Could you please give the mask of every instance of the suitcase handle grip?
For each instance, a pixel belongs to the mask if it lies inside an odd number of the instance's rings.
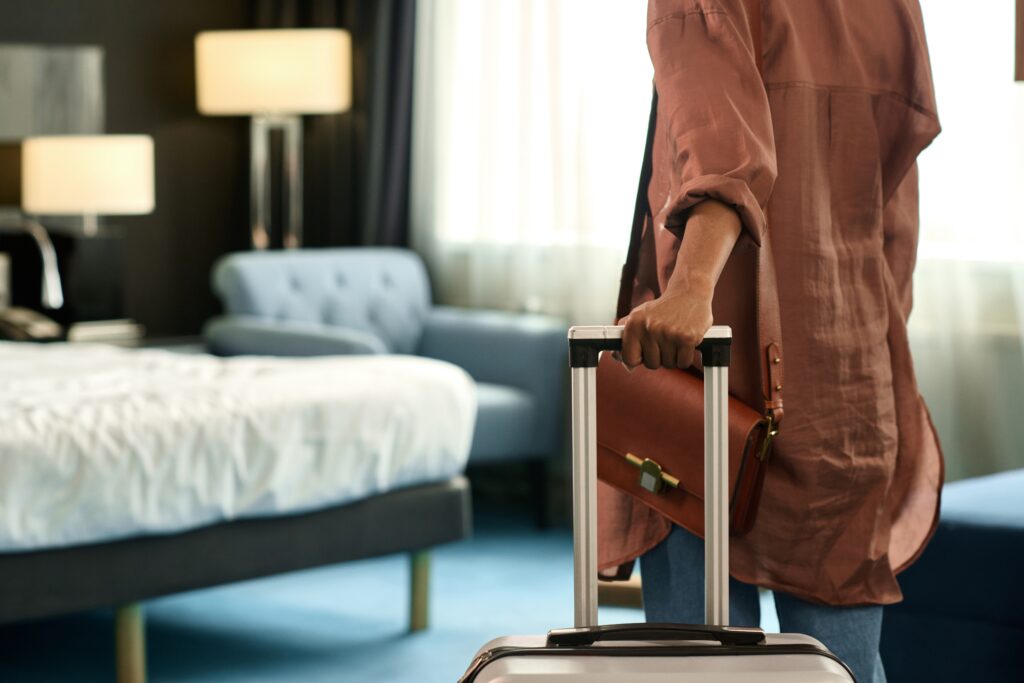
[[[588,367],[597,367],[599,354],[602,351],[622,351],[622,342],[623,326],[575,326],[569,331],[570,364],[571,368]],[[704,366],[720,366],[729,364],[729,351],[731,340],[731,331],[724,327],[712,327],[697,348],[701,352]]]
[[[637,623],[608,625],[580,628],[558,629],[549,631],[547,641],[549,647],[589,646],[599,642],[622,641],[716,641],[723,645],[740,646],[750,646],[765,643],[765,632],[759,628],[710,626],[663,623]]]

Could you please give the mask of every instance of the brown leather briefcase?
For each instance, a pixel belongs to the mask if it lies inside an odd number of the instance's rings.
[[[647,370],[641,367],[630,372],[606,354],[598,366],[597,416],[598,478],[639,499],[678,524],[703,536],[704,426],[704,383],[697,370]],[[730,521],[732,535],[746,534],[754,525],[773,439],[783,415],[781,325],[770,230],[765,230],[759,247],[742,236],[726,267],[735,291],[716,292],[713,307],[716,324],[729,324],[734,330],[732,369],[737,375],[734,388],[740,397],[730,395],[728,412]],[[647,141],[635,208],[631,237],[619,295],[618,316],[621,320],[629,312],[644,227],[652,218],[647,199],[658,98],[654,92]],[[753,22],[752,29],[760,71],[760,22]],[[760,16],[756,6],[750,16]],[[763,406],[763,413],[750,406]]]
[[[703,536],[704,428],[704,397],[703,380],[690,371],[636,369],[631,372],[609,356],[604,356],[598,366],[597,416],[598,478],[638,498],[681,526]],[[774,427],[767,417],[731,397],[728,414],[729,450],[730,525],[733,535],[745,534],[754,524]]]

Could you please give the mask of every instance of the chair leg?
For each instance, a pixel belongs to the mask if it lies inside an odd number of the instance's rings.
[[[132,603],[117,608],[115,614],[115,648],[117,683],[146,683],[145,628],[143,608],[141,603]]]
[[[422,631],[428,627],[429,609],[430,553],[426,550],[411,552],[410,559],[410,615],[409,626],[410,632]]]
[[[528,461],[529,474],[528,478],[531,487],[536,526],[541,530],[548,529],[551,524],[549,505],[549,483],[547,467],[548,463],[546,458],[539,458]]]
[[[641,577],[636,572],[628,581],[620,582],[611,582],[599,581],[598,586],[598,605],[643,609]]]

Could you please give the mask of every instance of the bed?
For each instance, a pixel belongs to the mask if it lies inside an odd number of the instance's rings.
[[[476,407],[473,381],[459,368],[440,361],[402,356],[281,359],[258,357],[220,358],[151,349],[129,350],[97,345],[0,343],[0,624],[104,606],[117,606],[118,674],[124,681],[144,679],[144,653],[140,601],[160,595],[325,564],[397,552],[411,552],[411,627],[426,626],[427,548],[466,536],[469,528],[468,487],[461,474],[469,453]]]

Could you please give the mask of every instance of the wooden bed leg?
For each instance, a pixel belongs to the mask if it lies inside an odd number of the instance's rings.
[[[117,683],[146,683],[146,674],[145,631],[143,608],[142,603],[131,603],[117,608],[115,615],[115,647]]]
[[[411,552],[410,559],[410,632],[416,632],[426,629],[428,625],[429,602],[430,564],[430,553],[426,550]]]

